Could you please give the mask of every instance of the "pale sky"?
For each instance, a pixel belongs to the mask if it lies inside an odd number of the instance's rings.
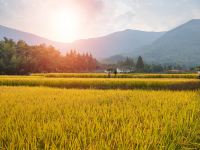
[[[0,0],[0,24],[9,27],[32,33],[55,41],[68,42],[75,40],[101,36],[117,31],[128,29],[136,29],[146,31],[165,31],[184,23],[192,19],[200,19],[200,0]]]

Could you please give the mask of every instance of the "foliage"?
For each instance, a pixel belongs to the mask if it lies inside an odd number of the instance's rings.
[[[137,61],[136,66],[137,70],[142,71],[144,68],[144,64],[143,60],[141,56],[139,56]]]
[[[190,72],[193,70],[189,71],[189,68],[183,65],[175,64],[177,63],[171,64],[169,63],[167,64],[148,63],[144,63],[143,59],[140,55],[137,60],[136,65],[133,58],[127,57],[126,59],[119,61],[118,62],[114,64],[108,64],[103,66],[106,68],[113,68],[128,69],[132,72],[136,72],[151,73],[166,73],[171,71],[172,70],[176,70],[180,72]]]
[[[4,40],[0,41],[0,74],[27,74],[31,73],[54,72],[81,72],[86,71],[84,72],[96,70],[97,64],[96,58],[95,60],[92,55],[87,53],[82,55],[76,52],[75,50],[71,51],[64,56],[61,55],[58,50],[51,46],[42,45],[32,46],[28,45],[23,41],[18,41],[17,43],[10,39],[4,38]]]
[[[119,61],[117,64],[117,66],[124,68],[131,69],[135,68],[135,64],[133,59],[128,57],[123,61]]]

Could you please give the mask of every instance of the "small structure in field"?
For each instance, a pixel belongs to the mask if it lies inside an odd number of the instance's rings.
[[[114,77],[117,77],[117,73],[118,73],[117,69],[111,68],[108,69],[104,71],[108,74],[108,78],[112,77],[111,76],[111,72],[112,73],[116,76]]]
[[[176,74],[185,72],[183,70],[173,69],[171,70],[166,71],[169,73],[175,73]]]
[[[135,71],[134,69],[130,68],[117,68],[117,72],[120,73],[131,73]]]
[[[198,71],[198,77],[200,80],[200,71]]]
[[[108,69],[104,71],[108,74],[108,78],[112,77],[111,76],[112,71],[113,73],[113,69],[111,68]]]

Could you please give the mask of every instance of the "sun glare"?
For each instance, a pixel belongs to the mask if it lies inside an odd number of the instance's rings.
[[[72,10],[67,9],[69,10],[64,10],[60,11],[55,14],[55,23],[56,37],[59,41],[66,42],[70,42],[76,39],[78,32],[80,23],[80,19],[79,14]]]

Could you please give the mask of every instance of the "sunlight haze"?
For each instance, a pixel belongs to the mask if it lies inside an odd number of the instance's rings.
[[[200,18],[200,1],[198,0],[143,0],[88,0],[46,0],[45,3],[40,0],[0,0],[0,24],[6,26],[15,28],[23,31],[32,33],[55,41],[68,42],[80,39],[102,36],[113,32],[128,29],[134,29],[146,31],[165,31],[195,18]]]

